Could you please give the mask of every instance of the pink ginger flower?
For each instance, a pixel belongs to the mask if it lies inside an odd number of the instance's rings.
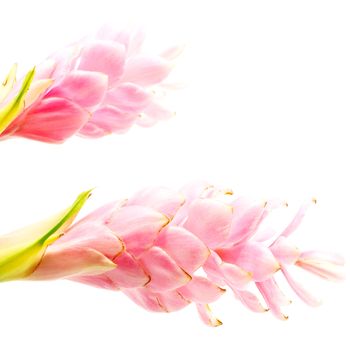
[[[307,206],[303,206],[292,221],[282,233],[277,235],[271,230],[263,229],[261,224],[270,212],[284,203],[275,201],[260,203],[254,203],[243,198],[237,198],[228,190],[220,190],[208,185],[199,184],[187,186],[180,191],[174,191],[164,188],[150,188],[142,190],[128,199],[108,204],[85,217],[64,231],[64,235],[47,247],[35,269],[23,278],[34,280],[46,280],[64,278],[93,286],[122,292],[137,304],[147,310],[155,312],[170,312],[179,310],[194,302],[202,320],[208,325],[217,326],[222,324],[211,312],[209,305],[221,297],[227,286],[240,302],[254,312],[264,312],[269,310],[280,319],[287,319],[281,309],[290,302],[277,284],[276,274],[281,270],[290,286],[302,300],[311,305],[318,304],[315,298],[290,275],[290,265],[294,265],[328,280],[340,280],[343,276],[343,259],[337,255],[312,251],[302,252],[288,241],[289,235],[299,226]]]
[[[134,123],[143,126],[151,126],[159,120],[170,118],[173,113],[164,107],[162,100],[166,89],[172,87],[166,80],[174,64],[174,59],[182,52],[179,46],[172,47],[160,54],[145,54],[141,49],[144,39],[144,33],[140,30],[114,31],[104,27],[93,37],[83,39],[55,53],[29,73],[25,79],[15,84],[16,67],[14,66],[0,89],[0,139],[17,136],[53,143],[60,143],[75,134],[93,139],[112,133],[126,133]],[[156,89],[162,92],[155,94]]]

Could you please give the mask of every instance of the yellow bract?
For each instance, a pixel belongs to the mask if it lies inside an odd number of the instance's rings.
[[[52,79],[40,79],[42,80],[37,80],[32,83],[30,89],[27,94],[25,98],[25,106],[27,107],[34,103],[53,83],[55,81]]]
[[[28,72],[23,81],[21,88],[15,97],[8,103],[0,109],[0,135],[8,126],[23,110],[25,106],[25,98],[27,93],[34,78],[35,72],[35,68],[34,68]],[[3,85],[3,92],[4,96],[8,94],[7,90],[12,88],[11,83],[12,81],[12,86],[15,79],[16,68],[12,68],[12,69],[8,77],[5,81]]]
[[[58,214],[48,219],[24,228],[6,235],[0,236],[0,282],[25,278],[29,276],[36,268],[40,262],[48,245],[52,244],[56,240],[63,235],[65,230],[70,226],[91,193],[91,189],[80,194],[74,203],[69,208]]]
[[[4,101],[13,87],[16,80],[17,64],[14,64],[11,69],[9,73],[3,82],[0,86],[0,104]]]

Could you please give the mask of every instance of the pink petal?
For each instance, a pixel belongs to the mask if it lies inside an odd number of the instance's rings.
[[[195,181],[189,183],[181,188],[180,191],[185,197],[187,202],[191,203],[196,199],[201,197],[205,191],[214,187],[205,181]]]
[[[128,41],[125,43],[127,48],[127,55],[130,56],[137,54],[140,51],[145,38],[145,33],[143,29],[144,28],[138,27],[131,31],[129,29]]]
[[[145,271],[138,261],[127,252],[123,252],[122,254],[117,257],[113,260],[116,265],[115,269],[109,271],[104,274],[116,285],[123,288],[131,288],[142,287],[150,281],[150,277]]]
[[[285,296],[282,292],[273,278],[270,279],[263,282],[256,282],[256,285],[263,297],[271,311],[278,319],[284,320],[288,319],[288,316],[284,315],[281,310],[281,306],[290,304],[290,302]]]
[[[50,79],[51,78],[56,66],[56,61],[52,59],[46,59],[46,60],[37,65],[35,69],[35,80],[48,79]]]
[[[271,277],[280,267],[277,261],[269,249],[258,244],[253,242],[249,242],[238,246],[234,246],[230,248],[224,248],[216,251],[219,255],[223,260],[223,261],[235,264],[247,271],[252,273],[252,278],[256,281],[263,281]]]
[[[145,113],[140,113],[142,114],[139,114],[137,119],[135,120],[135,124],[137,124],[139,126],[147,128],[154,126],[157,122],[157,120],[151,116],[146,115]]]
[[[59,143],[64,141],[80,130],[84,124],[86,124],[90,117],[89,113],[76,104],[63,98],[45,98],[40,103],[32,105],[17,121],[17,123],[21,123],[16,130],[16,135],[41,141],[52,143]]]
[[[153,187],[144,189],[138,192],[128,200],[128,205],[143,205],[151,208],[165,215],[169,218],[172,218],[176,213],[180,207],[184,204],[185,198],[179,192],[170,190],[164,187]]]
[[[217,284],[222,285],[226,284],[223,274],[221,270],[222,261],[220,257],[213,251],[210,251],[210,254],[205,263],[203,266],[203,269],[206,274],[210,280]]]
[[[225,283],[232,288],[239,289],[241,289],[245,287],[252,279],[252,273],[248,272],[236,265],[227,263],[222,263],[220,267]]]
[[[188,214],[188,210],[191,204],[195,199],[199,198],[206,189],[211,186],[206,182],[202,181],[198,181],[187,184],[186,186],[185,186],[181,188],[180,193],[184,196],[185,200],[185,202],[182,207],[178,210],[171,223],[173,225],[182,225],[184,222]]]
[[[166,312],[166,310],[157,297],[157,294],[153,293],[148,290],[144,288],[138,288],[136,289],[123,289],[123,293],[126,295],[134,302],[138,305],[149,311],[156,312]]]
[[[82,52],[80,57],[80,61],[78,69],[81,70],[93,71],[103,73],[107,75],[109,79],[109,85],[112,86],[117,82],[123,73],[124,69],[125,54],[125,50],[124,46],[118,43],[113,42],[109,41],[97,41],[85,46]]]
[[[310,260],[318,260],[328,262],[337,265],[344,265],[345,263],[345,259],[341,256],[338,254],[328,252],[324,252],[311,250],[312,251],[305,251],[301,253],[300,257],[301,259]]]
[[[315,204],[317,202],[314,200],[309,202],[308,202],[302,206],[301,207],[293,219],[290,223],[281,234],[280,236],[288,237],[291,234],[298,228],[302,221],[307,211],[311,204]]]
[[[177,265],[175,261],[166,254],[161,248],[157,247],[152,247],[152,248],[143,253],[140,259],[143,266],[150,276],[152,280],[147,284],[147,288],[153,291],[159,292],[176,289],[187,283],[191,280],[191,276],[189,275]]]
[[[293,290],[299,297],[302,300],[307,304],[311,306],[319,306],[321,303],[321,301],[311,294],[299,283],[294,279],[293,279],[291,275],[288,271],[283,265],[281,269],[288,283]]]
[[[83,136],[91,137],[95,138],[104,136],[111,133],[124,133],[129,130],[135,121],[136,116],[123,112],[117,108],[112,106],[103,106],[94,112],[92,117],[86,125],[81,129],[79,133]]]
[[[289,243],[287,239],[285,237],[281,236],[273,244],[270,248],[271,251],[278,261],[285,264],[294,264],[298,260],[300,256],[300,252],[298,248]]]
[[[136,54],[140,50],[145,38],[145,34],[144,30],[140,27],[132,28],[127,28],[120,30],[115,30],[114,26],[104,25],[97,34],[97,38],[105,40],[111,40],[120,43],[124,45],[127,51],[128,56]]]
[[[131,56],[136,54],[140,51],[145,38],[145,33],[143,29],[141,28],[136,28],[130,36],[130,38],[127,47],[127,52],[128,56]]]
[[[116,211],[126,204],[126,200],[121,200],[119,201],[114,201],[106,204],[87,215],[82,218],[82,219],[72,226],[71,225],[72,229],[75,225],[78,225],[85,222],[97,221],[97,222],[105,224],[109,220],[112,215],[114,211]]]
[[[194,272],[204,264],[210,253],[208,248],[204,245],[202,241],[185,229],[177,226],[171,226],[162,231],[155,243],[158,246],[164,250],[181,268],[190,273]]]
[[[116,107],[120,110],[124,112],[130,113],[137,114],[143,111],[150,101],[150,95],[141,87],[135,84],[129,83],[124,83],[119,85],[113,89],[109,90],[104,100],[104,104],[111,105]]]
[[[273,228],[269,227],[265,227],[261,229],[259,228],[258,230],[254,236],[254,241],[259,242],[264,242],[269,240],[277,236],[277,231]]]
[[[234,290],[234,293],[238,299],[242,302],[242,304],[252,311],[255,312],[260,313],[268,311],[261,303],[257,297],[252,293],[250,291],[240,290]]]
[[[153,101],[147,105],[143,111],[146,115],[150,116],[152,119],[157,120],[166,120],[171,118],[174,116],[174,112],[171,111],[165,107]]]
[[[127,60],[123,77],[121,81],[134,83],[143,86],[147,86],[157,84],[164,80],[170,72],[171,66],[168,61],[160,57],[152,56],[141,55],[137,55]]]
[[[236,265],[222,262],[221,258],[213,251],[203,267],[205,272],[207,273],[214,282],[222,284],[223,283],[227,284],[230,288],[235,289],[242,289],[250,282],[252,278],[252,274],[244,270]]]
[[[147,207],[132,205],[134,206],[125,206],[113,213],[107,224],[109,228],[115,232],[123,241],[128,252],[137,257],[153,245],[161,229],[169,222],[168,218],[153,209]]]
[[[112,132],[108,132],[103,128],[99,127],[97,124],[93,123],[89,122],[91,123],[87,123],[79,132],[78,135],[82,137],[93,138],[100,138],[109,134]]]
[[[50,78],[57,79],[61,77],[75,69],[82,48],[81,46],[81,42],[78,43],[74,43],[56,52],[49,57],[49,61],[50,60],[54,61],[54,69],[51,74]]]
[[[111,260],[122,252],[124,248],[122,241],[107,227],[101,224],[94,222],[86,222],[72,227],[58,240],[52,245],[55,247],[62,247],[62,250],[67,245],[71,247],[91,248],[101,253]]]
[[[240,242],[244,241],[248,239],[253,235],[254,235],[260,224],[263,218],[266,209],[262,206],[253,206],[244,211],[243,213],[235,212],[235,207],[233,203],[233,218],[228,240],[227,240],[229,244],[236,244]]]
[[[177,311],[181,309],[182,309],[190,304],[190,301],[186,300],[178,291],[166,291],[168,292],[159,293],[157,294],[157,298],[159,302],[166,311],[166,312],[170,312]]]
[[[47,250],[43,258],[37,268],[28,278],[32,280],[45,280],[65,278],[77,275],[90,275],[99,274],[112,269],[116,266],[112,261],[96,250],[83,247],[71,247],[62,245],[60,246],[50,246]]]
[[[215,248],[224,244],[228,236],[232,218],[232,207],[229,206],[221,202],[211,199],[198,199],[193,201],[189,208],[188,217],[184,225],[184,227],[201,239],[208,247]]]
[[[300,258],[296,263],[296,265],[322,278],[333,281],[339,281],[345,279],[343,266],[342,266],[327,262],[327,261],[303,259]]]
[[[79,71],[75,71],[66,75],[56,84],[52,88],[47,95],[49,97],[62,97],[70,100],[85,108],[90,108],[99,104],[103,99],[106,93],[108,84],[108,78],[105,74],[97,72]]]
[[[102,275],[86,276],[81,276],[73,277],[69,278],[69,280],[88,285],[93,287],[105,289],[112,290],[116,291],[119,290],[119,286],[117,285],[105,275],[101,274]]]
[[[184,286],[178,289],[178,291],[184,298],[193,302],[198,303],[205,304],[213,302],[220,298],[225,291],[225,289],[223,289],[211,282],[207,279],[203,277],[198,276],[194,276],[191,281]]]
[[[31,84],[30,88],[25,97],[24,104],[27,109],[32,105],[42,99],[45,94],[47,97],[47,92],[50,88],[53,85],[54,81],[53,79],[43,79],[41,80],[36,80]]]
[[[212,327],[216,327],[222,325],[222,322],[214,316],[213,315],[211,310],[208,304],[196,304],[197,309],[200,317],[205,324]]]

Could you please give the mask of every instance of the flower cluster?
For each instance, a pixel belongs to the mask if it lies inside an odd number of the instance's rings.
[[[236,198],[231,191],[218,189],[204,184],[189,185],[177,192],[164,188],[152,188],[144,189],[128,199],[106,205],[79,221],[66,231],[64,236],[48,247],[38,267],[28,278],[38,280],[65,278],[98,287],[121,291],[139,305],[150,311],[169,312],[184,308],[191,303],[195,303],[203,321],[209,325],[216,326],[222,323],[212,315],[208,305],[222,296],[226,287],[230,288],[237,299],[254,312],[264,312],[269,309],[277,318],[286,319],[282,307],[290,302],[282,292],[275,279],[276,272],[281,270],[292,289],[302,300],[311,305],[317,304],[317,300],[299,283],[290,275],[289,266],[294,265],[328,280],[340,280],[343,275],[343,259],[337,255],[312,251],[303,252],[289,242],[288,238],[300,224],[308,205],[302,206],[290,224],[279,234],[261,225],[270,211],[284,204],[276,201],[256,203],[244,198]],[[252,291],[253,285],[264,301]]]
[[[124,133],[134,124],[145,126],[151,126],[159,120],[170,118],[173,113],[165,108],[162,99],[163,93],[154,94],[155,90],[164,91],[172,86],[165,81],[174,65],[174,60],[181,52],[181,46],[171,47],[159,54],[146,54],[141,51],[144,35],[143,30],[125,30],[119,31],[103,28],[95,36],[83,39],[55,53],[35,68],[22,80],[15,82],[16,68],[14,67],[0,89],[0,138],[19,136],[51,143],[60,143],[75,134],[86,137],[94,138],[113,133]],[[14,102],[21,105],[14,111],[12,107]]]

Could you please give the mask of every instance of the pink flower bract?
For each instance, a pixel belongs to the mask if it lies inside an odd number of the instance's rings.
[[[165,82],[173,66],[174,58],[181,52],[180,47],[175,47],[158,54],[145,54],[141,49],[144,37],[143,30],[130,30],[116,31],[106,27],[100,30],[95,36],[83,39],[55,53],[36,67],[34,79],[26,96],[24,109],[0,134],[0,138],[19,136],[51,143],[60,143],[75,134],[93,139],[112,133],[125,133],[132,125],[153,126],[158,120],[170,118],[173,113],[164,107],[159,94],[154,94],[155,90],[165,91],[169,86]],[[22,81],[18,81],[14,86],[9,96],[2,104],[4,105],[19,91]]]
[[[292,221],[281,234],[276,234],[271,230],[261,230],[261,225],[270,212],[283,204],[275,201],[255,203],[243,198],[236,198],[230,191],[217,189],[205,184],[189,185],[180,191],[173,191],[166,188],[150,188],[140,191],[127,200],[108,204],[79,221],[66,231],[65,235],[48,247],[40,264],[29,278],[39,280],[65,278],[97,287],[121,291],[137,304],[148,310],[158,312],[169,312],[179,310],[192,303],[196,304],[201,319],[210,326],[217,326],[222,323],[212,315],[208,304],[214,302],[223,295],[227,286],[241,303],[254,312],[264,312],[268,310],[279,319],[287,319],[282,308],[290,302],[278,285],[277,278],[284,276],[292,289],[302,300],[311,305],[319,303],[292,275],[290,268],[292,264],[327,280],[340,280],[343,276],[343,259],[337,255],[315,251],[301,251],[291,243],[288,238],[300,224],[308,205],[303,205]]]

